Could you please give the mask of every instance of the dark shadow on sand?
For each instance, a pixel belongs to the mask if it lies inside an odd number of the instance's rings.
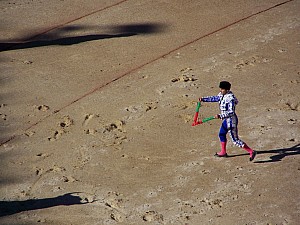
[[[48,46],[52,46],[56,45],[65,46],[77,44],[90,41],[105,39],[113,38],[128,37],[132,36],[137,34],[129,33],[128,34],[124,34],[108,35],[105,34],[101,35],[88,35],[72,37],[68,37],[51,40],[45,40],[31,41],[23,43],[0,43],[0,51],[11,50],[24,49],[40,47]]]
[[[136,24],[130,24],[111,26],[107,26],[104,28],[109,30],[109,34],[93,34],[78,36],[71,36],[66,37],[69,32],[80,31],[88,31],[89,26],[67,26],[60,28],[55,29],[45,33],[37,35],[27,38],[21,38],[21,40],[13,42],[14,41],[0,41],[0,52],[4,51],[33,48],[48,46],[67,46],[81,43],[85,42],[94,41],[105,39],[116,38],[129,37],[137,35],[146,35],[155,33],[159,33],[165,31],[166,25],[155,23],[138,23]]]
[[[257,149],[257,155],[253,162],[256,163],[264,163],[279,162],[284,158],[286,157],[300,154],[300,143],[288,148],[277,149],[271,150],[266,150],[258,151]],[[268,160],[259,160],[259,155],[263,155],[261,154],[272,154],[274,155],[270,156]],[[232,155],[228,155],[228,158],[249,155],[248,153],[244,153],[242,154]]]
[[[76,196],[72,195],[77,193],[68,193],[63,195],[52,198],[38,199],[33,199],[22,201],[0,201],[0,217],[11,215],[25,211],[35,210],[48,208],[58,206],[62,206],[62,205],[66,206],[84,204],[88,204],[88,202],[82,202],[83,198],[82,200],[79,196]]]
[[[298,144],[293,146],[289,148],[278,149],[274,150],[258,151],[258,154],[275,154],[269,157],[271,159],[267,160],[256,160],[255,163],[266,163],[275,162],[279,162],[284,158],[286,157],[300,154],[300,143]]]

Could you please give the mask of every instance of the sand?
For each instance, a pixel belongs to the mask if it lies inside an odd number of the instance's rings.
[[[300,220],[299,174],[300,170],[300,77],[299,0],[285,1],[176,1],[81,1],[59,0],[19,1],[5,0],[0,2],[0,65],[0,158],[1,162],[0,179],[0,224],[58,224],[62,225],[139,224],[217,224],[268,225],[282,224],[297,225]],[[232,90],[238,99],[239,133],[241,139],[258,152],[254,161],[250,163],[248,153],[232,144],[230,139],[228,145],[229,158],[217,158],[213,155],[220,149],[218,135],[221,120],[214,120],[192,127],[198,97],[219,94],[218,84],[222,79],[232,82]],[[199,114],[201,119],[219,113],[217,103],[202,103]]]

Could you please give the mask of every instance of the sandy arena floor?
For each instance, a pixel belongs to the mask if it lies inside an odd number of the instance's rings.
[[[233,1],[209,0],[138,1],[134,0],[87,1],[71,0],[1,0],[0,5],[0,116],[0,224],[7,225],[51,224],[60,225],[168,224],[208,225],[298,225],[300,220],[300,91],[300,0]],[[232,82],[232,90],[240,101],[237,107],[240,138],[259,153],[254,161],[250,163],[248,153],[229,142],[228,149],[229,158],[217,158],[213,156],[219,149],[218,131],[221,121],[215,120],[192,127],[198,97],[219,94],[218,84],[222,79]],[[200,117],[204,118],[218,113],[218,104],[204,103],[200,109]]]

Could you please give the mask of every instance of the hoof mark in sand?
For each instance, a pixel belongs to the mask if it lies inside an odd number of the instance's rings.
[[[287,51],[287,49],[284,49],[282,48],[277,51],[280,53],[288,52]]]
[[[281,99],[279,102],[280,106],[281,104],[281,109],[296,111],[299,111],[300,109],[300,102],[294,100],[293,102],[293,100]]]
[[[0,113],[1,120],[2,118],[5,122],[7,119],[7,115],[6,114],[2,114]]]
[[[288,123],[291,124],[296,124],[297,123],[297,119],[296,119],[290,118],[292,119],[288,119]]]
[[[179,77],[175,78],[174,78],[170,81],[174,83],[179,81],[184,82],[195,81],[197,80],[192,73],[191,75],[190,72],[191,71],[193,70],[190,68],[183,68],[185,69],[181,69],[180,72],[182,73]]]
[[[49,142],[50,141],[54,141],[61,137],[65,132],[63,129],[58,129],[60,130],[55,131],[53,135],[50,137],[48,137]]]
[[[24,134],[29,137],[30,137],[34,135],[36,133],[33,131],[29,131]]]
[[[73,121],[72,118],[71,120],[69,116],[65,116],[63,120],[60,124],[60,127],[64,128],[71,127],[69,126],[73,125]]]
[[[180,81],[184,82],[195,81],[198,79],[194,78],[194,75],[189,76],[187,75],[182,75],[177,78],[174,78],[170,81],[174,83]]]
[[[50,141],[53,141],[59,139],[63,134],[67,132],[66,129],[70,127],[72,124],[73,126],[73,121],[69,116],[65,116],[63,119],[63,121],[59,123],[59,129],[57,129],[51,137],[48,137],[49,142]]]
[[[35,172],[36,175],[39,176],[43,173],[43,169],[39,168],[37,168]]]
[[[52,154],[42,153],[38,153],[36,156],[36,157],[40,158],[44,158],[43,159],[48,157]]]
[[[121,148],[121,146],[124,141],[128,141],[127,139],[125,127],[125,121],[123,120],[118,120],[114,122],[106,125],[103,128],[96,131],[98,135],[102,137],[101,140],[104,144],[106,147],[111,146],[115,147],[116,148]]]
[[[241,70],[247,67],[248,66],[255,66],[256,64],[263,63],[267,63],[271,61],[271,59],[264,58],[260,56],[252,56],[250,59],[242,60],[235,66],[235,69]]]
[[[45,105],[40,105],[38,106],[36,105],[33,107],[39,111],[45,112],[49,110],[51,108],[49,106]]]
[[[48,169],[46,172],[46,173],[51,172],[60,172],[65,171],[67,170],[63,167],[61,167],[54,165],[53,168]]]
[[[290,110],[297,111],[299,111],[300,107],[300,103],[291,103],[287,102],[286,104]]]
[[[97,131],[96,129],[86,129],[88,130],[84,130],[85,134],[94,135],[98,132]]]
[[[25,60],[21,62],[24,64],[25,64],[29,65],[33,63],[33,62],[29,60]]]
[[[82,124],[84,126],[88,125],[89,122],[95,117],[99,117],[99,115],[91,114],[87,114],[86,116],[85,114],[84,120]]]
[[[125,122],[121,120],[119,120],[115,121],[115,122],[105,126],[105,128],[103,132],[103,133],[108,132],[110,132],[116,130],[123,132],[124,130],[124,128]]]
[[[123,195],[117,192],[108,192],[108,196],[104,201],[106,206],[107,206],[114,209],[121,209],[123,206],[124,201],[122,196]]]
[[[145,112],[147,112],[153,109],[157,109],[157,105],[155,105],[159,102],[151,102],[147,103],[144,103],[144,108]]]
[[[293,84],[299,84],[300,82],[300,80],[291,80],[290,83]]]
[[[162,222],[163,220],[163,215],[158,213],[155,211],[147,211],[142,217],[143,221],[151,222],[155,221],[158,222]]]
[[[64,181],[62,182],[70,183],[74,183],[72,182],[79,181],[74,178],[75,177],[70,176],[66,177],[68,176],[63,176],[62,180]]]
[[[124,221],[126,217],[124,214],[118,211],[112,211],[110,215],[110,218],[115,221],[118,222],[124,222]]]
[[[221,199],[215,199],[215,200],[204,198],[206,199],[204,199],[199,202],[205,203],[207,204],[207,208],[209,209],[220,208],[223,206],[223,203]]]
[[[141,113],[141,114],[145,112],[147,112],[154,109],[157,109],[157,106],[158,102],[147,102],[142,105],[132,106],[127,107],[124,109],[128,112],[135,113]]]

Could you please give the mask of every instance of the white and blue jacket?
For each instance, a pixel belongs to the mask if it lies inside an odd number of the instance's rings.
[[[235,112],[235,108],[238,103],[237,99],[231,91],[227,91],[229,92],[224,95],[223,96],[221,92],[216,96],[211,96],[201,98],[203,102],[219,102],[219,105],[221,113],[220,112],[219,116],[222,120],[223,118],[223,122],[220,129],[219,135],[221,142],[225,142],[227,141],[226,136],[227,132],[229,131],[230,136],[234,144],[240,147],[243,147],[245,143],[238,137],[238,118]]]
[[[228,93],[224,95],[223,96],[221,92],[216,96],[211,96],[203,97],[202,100],[204,102],[219,102],[219,105],[221,113],[219,115],[221,119],[225,119],[229,118],[236,117],[235,110],[236,105],[238,104],[238,100],[237,99],[231,91],[228,91]]]

